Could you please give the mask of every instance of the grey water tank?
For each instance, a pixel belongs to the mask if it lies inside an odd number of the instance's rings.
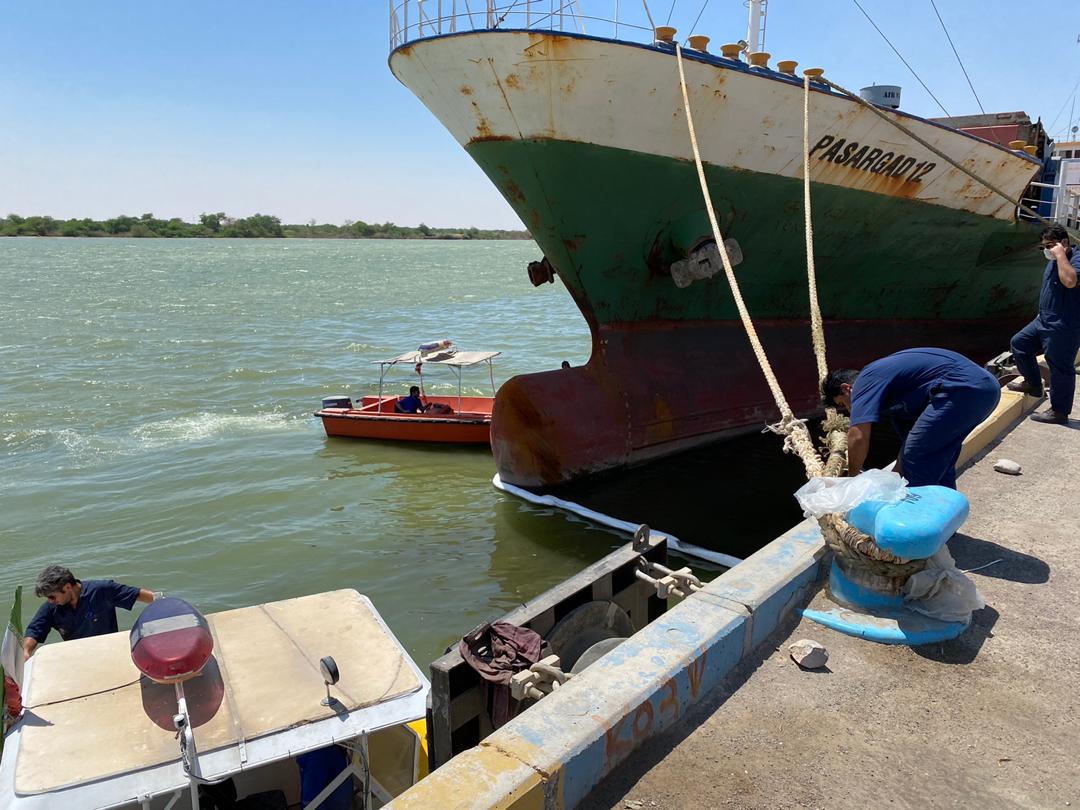
[[[876,105],[886,107],[893,109],[898,109],[900,105],[900,101],[901,87],[893,85],[872,85],[872,86],[861,88],[860,92],[860,96],[865,100]]]

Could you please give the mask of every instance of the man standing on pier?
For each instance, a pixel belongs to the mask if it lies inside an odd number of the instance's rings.
[[[1041,247],[1048,262],[1041,287],[1038,316],[1011,339],[1011,347],[1016,365],[1025,380],[1008,383],[1008,389],[1042,397],[1043,388],[1036,357],[1040,352],[1044,353],[1050,372],[1050,410],[1031,415],[1034,421],[1066,425],[1072,408],[1075,386],[1075,363],[1080,344],[1080,287],[1077,280],[1080,267],[1080,252],[1071,247],[1067,231],[1061,225],[1052,225],[1042,232]]]
[[[994,376],[958,353],[938,348],[916,348],[901,351],[870,363],[863,370],[841,369],[830,373],[821,385],[824,401],[850,414],[850,427],[848,435],[848,475],[853,476],[861,472],[868,453],[872,424],[888,415],[903,441],[896,469],[913,486],[940,485],[956,489],[955,465],[964,440],[970,431],[991,413],[1000,399],[1000,387]]]
[[[24,656],[27,660],[55,627],[64,641],[116,632],[118,628],[115,609],[119,607],[130,611],[136,602],[151,603],[157,598],[154,592],[117,583],[111,580],[88,580],[84,582],[76,579],[69,569],[56,565],[46,567],[37,578],[36,594],[48,600],[38,610],[26,629],[24,641]]]

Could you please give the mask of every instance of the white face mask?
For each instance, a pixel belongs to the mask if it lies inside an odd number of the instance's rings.
[[[1050,249],[1044,248],[1043,253],[1047,260],[1053,260],[1054,257]]]

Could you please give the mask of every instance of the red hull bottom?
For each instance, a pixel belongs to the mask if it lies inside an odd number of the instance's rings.
[[[653,322],[602,326],[594,335],[593,356],[586,366],[513,377],[500,388],[494,406],[490,445],[502,480],[523,487],[546,488],[601,472],[638,464],[762,427],[779,416],[740,323]],[[982,364],[1008,348],[1009,339],[1024,323],[1011,320],[958,321],[834,322],[825,324],[830,368],[858,367],[892,352],[919,345],[951,348]],[[775,321],[756,324],[771,363],[793,410],[802,417],[821,410],[808,322]]]

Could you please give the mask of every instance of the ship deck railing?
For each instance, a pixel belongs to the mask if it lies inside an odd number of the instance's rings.
[[[598,36],[624,41],[651,43],[654,38],[654,26],[643,5],[626,0],[491,0],[389,0],[390,18],[390,51],[416,40],[464,32],[506,29],[572,33]],[[656,19],[656,25],[667,24],[663,19]]]
[[[1054,176],[1056,181],[1051,183],[1035,181],[1030,183],[1020,203],[1049,220],[1070,228],[1080,228],[1080,158],[1061,158],[1054,156],[1050,159],[1058,163]],[[1019,219],[1030,220],[1035,218],[1021,209],[1019,213]]]

